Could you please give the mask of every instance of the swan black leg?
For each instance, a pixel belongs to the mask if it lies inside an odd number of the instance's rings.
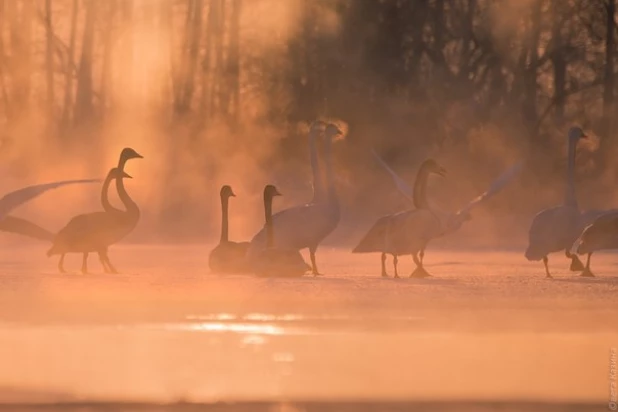
[[[423,263],[424,253],[424,249],[421,249],[419,253],[419,259],[422,266]]]
[[[400,278],[398,274],[398,257],[397,255],[393,255],[393,259],[394,273],[394,278]]]
[[[100,250],[96,252],[98,253],[99,259],[104,271],[104,273],[110,273],[110,270],[105,259],[104,252],[105,251]]]
[[[317,265],[315,255],[317,249],[317,245],[316,247],[311,247],[309,248],[312,267],[312,274],[315,276],[319,276],[323,275],[318,271]]]
[[[83,274],[89,273],[87,271],[87,266],[88,252],[84,252],[83,255],[82,268],[81,270]]]
[[[582,271],[585,269],[583,264],[579,258],[576,254],[571,254],[570,251],[565,249],[565,256],[570,259],[571,259],[570,270],[571,271],[575,272],[576,271]]]
[[[412,254],[414,262],[416,265],[416,269],[411,273],[410,277],[413,278],[419,278],[430,277],[431,275],[424,269],[422,261],[422,256],[424,256],[424,252],[420,251],[413,254]],[[421,256],[420,258],[418,257]]]
[[[545,269],[546,274],[546,278],[552,278],[552,276],[549,271],[548,264],[548,258],[549,257],[545,256],[543,257],[543,261]]]
[[[66,273],[65,269],[64,268],[64,262],[65,254],[61,254],[58,264],[58,268],[60,273]]]
[[[107,273],[118,274],[118,272],[109,259],[108,252],[106,248],[103,253],[103,257],[106,263],[109,270],[109,272]]]
[[[588,253],[586,265],[580,276],[585,277],[595,277],[595,276],[592,271],[591,272],[590,265],[591,257],[593,252],[589,253]]]
[[[381,256],[381,276],[384,277],[388,277],[388,275],[386,269],[386,260],[387,258],[386,253],[382,253]]]

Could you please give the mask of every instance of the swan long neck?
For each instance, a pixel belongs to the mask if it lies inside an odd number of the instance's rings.
[[[221,230],[220,243],[224,243],[228,242],[229,238],[228,214],[229,197],[221,194],[221,207],[222,213]]]
[[[317,149],[316,144],[316,131],[310,131],[309,136],[310,161],[312,170],[313,182],[313,202],[314,202],[322,198],[324,189],[323,190],[323,185],[318,157]]]
[[[575,190],[575,185],[574,181],[575,175],[576,139],[569,139],[568,144],[568,148],[566,185],[565,200],[565,204],[569,205],[573,205],[577,207],[577,202]]]
[[[326,177],[328,188],[328,195],[329,201],[333,203],[337,203],[337,197],[334,179],[333,167],[332,150],[333,138],[328,138],[325,145],[324,149],[325,159]]]
[[[413,200],[414,206],[418,209],[428,209],[429,207],[426,191],[429,172],[426,167],[422,166],[417,173],[417,174],[413,190]]]
[[[109,173],[103,183],[101,193],[101,202],[102,206],[106,212],[110,212],[119,211],[114,207],[113,207],[109,201],[109,195],[108,197],[109,188],[114,177],[113,173]]]
[[[272,219],[272,200],[273,200],[271,196],[265,195],[264,198],[265,222],[265,226],[267,239],[267,248],[271,248],[274,247],[274,231]]]
[[[126,209],[127,214],[133,217],[139,218],[140,214],[140,211],[137,205],[131,198],[127,192],[124,186],[123,178],[117,177],[116,180],[116,187],[119,197]]]
[[[127,161],[127,159],[121,156],[119,159],[117,167],[119,170],[124,171],[125,166]]]

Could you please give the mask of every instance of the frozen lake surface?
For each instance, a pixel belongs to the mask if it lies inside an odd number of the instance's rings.
[[[68,256],[65,266],[75,271],[65,275],[56,274],[56,259],[46,259],[44,246],[4,247],[0,253],[0,403],[67,403],[56,410],[97,410],[96,402],[115,402],[118,411],[204,410],[189,404],[157,408],[156,403],[241,401],[242,405],[218,405],[211,410],[400,411],[415,405],[420,410],[606,410],[610,397],[611,348],[618,348],[618,260],[611,254],[596,255],[592,265],[598,278],[582,278],[567,271],[568,262],[561,253],[550,256],[555,280],[544,279],[542,263],[527,262],[521,252],[504,252],[429,250],[425,258],[433,279],[382,279],[379,275],[379,255],[354,255],[344,250],[324,248],[317,254],[325,278],[261,279],[241,275],[217,276],[207,270],[208,245],[165,246],[131,245],[114,247],[109,254],[122,275],[103,275],[96,255],[90,258],[91,275],[80,275],[81,256]],[[399,274],[411,273],[411,258],[401,258]],[[333,401],[362,403],[337,404]]]

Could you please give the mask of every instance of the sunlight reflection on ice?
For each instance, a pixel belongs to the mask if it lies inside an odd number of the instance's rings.
[[[228,313],[221,313],[217,314],[195,315],[187,315],[186,320],[211,321],[238,321],[261,322],[288,322],[311,321],[348,321],[373,320],[367,317],[339,315],[323,315],[309,316],[297,314],[283,314],[279,315],[259,313],[249,313],[245,315],[236,315]],[[418,316],[390,316],[388,319],[398,321],[417,321],[425,318]],[[379,316],[375,319],[381,319]]]
[[[227,332],[255,334],[270,335],[277,335],[290,334],[284,328],[270,324],[254,324],[211,322],[201,322],[199,323],[178,323],[166,324],[162,327],[167,330],[180,330],[187,331],[210,332]]]

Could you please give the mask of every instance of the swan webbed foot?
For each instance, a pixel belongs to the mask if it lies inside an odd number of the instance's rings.
[[[594,273],[589,269],[591,268],[586,267],[580,274],[581,277],[595,277]]]
[[[396,279],[400,279],[401,277],[397,274],[393,277]]]
[[[324,274],[316,271],[312,271],[313,276],[315,277],[320,276],[324,276]]]
[[[431,277],[432,275],[427,272],[422,266],[418,266],[410,275],[410,278],[422,278]]]
[[[387,272],[382,272],[381,275],[381,277],[386,278],[390,277],[389,276]]]
[[[585,267],[577,255],[572,254],[571,257],[570,271],[575,272],[581,271],[585,270]]]
[[[546,279],[553,279],[553,277],[549,272],[547,273],[546,274]]]

